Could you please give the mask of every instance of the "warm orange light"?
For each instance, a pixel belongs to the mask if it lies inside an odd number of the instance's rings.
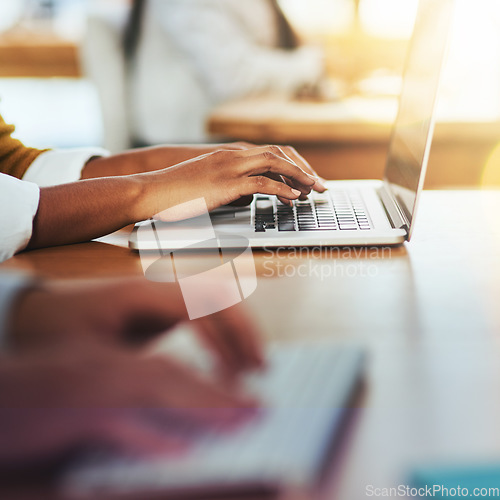
[[[492,152],[487,161],[484,167],[481,177],[481,187],[496,187],[500,186],[500,142]]]

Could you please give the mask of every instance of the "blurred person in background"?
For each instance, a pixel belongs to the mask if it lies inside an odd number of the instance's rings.
[[[124,38],[124,49],[128,64],[128,104],[130,111],[131,134],[135,142],[140,145],[167,142],[201,142],[207,140],[206,124],[208,116],[215,106],[230,100],[270,93],[291,96],[307,88],[314,88],[320,81],[324,71],[323,52],[317,47],[301,45],[300,40],[275,0],[133,0]]]

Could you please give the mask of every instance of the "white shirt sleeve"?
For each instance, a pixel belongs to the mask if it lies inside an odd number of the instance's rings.
[[[36,281],[25,274],[17,273],[4,272],[0,274],[0,352],[6,349],[5,336],[10,314],[15,301],[22,292],[34,286]]]
[[[101,148],[82,148],[78,149],[56,150],[47,151],[39,155],[33,162],[23,176],[23,180],[37,184],[40,188],[74,182],[78,181],[81,177],[82,170],[87,162],[94,157],[98,157],[109,156],[109,152]]]
[[[284,50],[257,44],[244,30],[223,0],[154,0],[149,3],[155,16],[161,24],[164,31],[170,39],[192,62],[196,70],[213,98],[220,102],[232,99],[274,91],[291,94],[302,86],[317,83],[322,74],[324,65],[322,51],[315,47],[303,47],[293,50]],[[250,4],[248,15],[253,16]]]
[[[38,186],[29,182],[22,181],[6,174],[0,174],[0,262],[12,257],[16,252],[25,248],[31,238],[33,226],[33,220],[38,209],[39,199],[40,194]]]

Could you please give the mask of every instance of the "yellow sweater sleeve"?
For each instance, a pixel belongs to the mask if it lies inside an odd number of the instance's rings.
[[[48,150],[40,150],[27,147],[20,141],[12,137],[15,127],[6,123],[0,115],[0,173],[7,174],[21,179],[32,162],[42,153]]]

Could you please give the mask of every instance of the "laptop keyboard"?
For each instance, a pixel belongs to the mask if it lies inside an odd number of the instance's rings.
[[[72,491],[88,492],[109,489],[116,492],[131,492],[143,489],[152,490],[177,490],[178,494],[186,489],[212,485],[229,488],[244,484],[279,484],[284,478],[306,484],[311,482],[329,447],[328,439],[338,425],[361,372],[364,355],[360,349],[321,343],[317,344],[296,343],[286,344],[279,343],[270,346],[267,352],[268,368],[264,373],[251,375],[244,381],[248,392],[258,395],[264,407],[263,413],[240,427],[224,433],[216,431],[197,438],[193,449],[178,456],[154,460],[118,459],[96,460],[73,469],[66,478],[65,487]]]
[[[277,230],[281,232],[294,231],[335,231],[370,230],[372,226],[361,196],[358,192],[351,191],[332,190],[322,194],[314,193],[305,201],[294,201],[291,207],[280,203],[271,197],[259,195],[256,199],[254,223],[255,232],[265,232],[269,230]]]

